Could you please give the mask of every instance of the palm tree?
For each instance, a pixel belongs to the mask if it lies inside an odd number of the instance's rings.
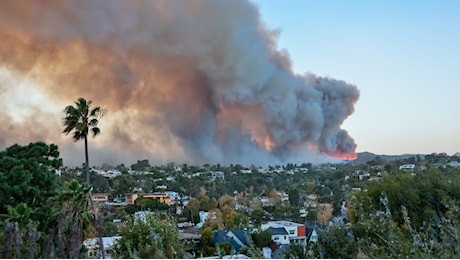
[[[85,162],[86,180],[89,187],[90,183],[89,170],[88,147],[88,133],[91,132],[94,137],[100,134],[100,130],[97,126],[99,121],[97,120],[106,114],[106,110],[102,109],[98,106],[92,109],[91,108],[92,100],[87,101],[81,97],[75,102],[75,106],[71,105],[67,106],[64,110],[65,114],[64,123],[65,128],[64,128],[63,132],[67,135],[73,132],[73,140],[76,142],[84,139],[85,147]]]
[[[86,179],[88,187],[90,187],[89,165],[88,152],[88,133],[91,132],[94,137],[100,134],[100,130],[97,126],[99,121],[97,120],[105,115],[106,111],[98,106],[91,109],[92,100],[88,101],[81,97],[75,102],[75,106],[71,105],[67,106],[64,110],[65,115],[64,122],[64,128],[63,132],[67,135],[73,132],[73,140],[76,142],[83,139],[85,143],[85,163]],[[95,222],[98,233],[101,254],[102,258],[105,258],[103,246],[103,242],[100,228],[98,228],[98,214],[92,200],[91,191],[89,191],[89,199],[91,203],[95,217]]]

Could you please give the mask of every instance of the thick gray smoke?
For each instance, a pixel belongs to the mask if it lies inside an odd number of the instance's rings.
[[[267,29],[261,21],[257,7],[250,2],[241,0],[191,1],[98,1],[86,0],[0,1],[0,120],[0,145],[4,146],[41,140],[58,144],[66,164],[79,164],[83,161],[82,144],[72,144],[71,138],[62,135],[62,109],[81,96],[108,110],[108,114],[101,121],[102,134],[96,139],[90,139],[90,152],[92,164],[126,162],[147,158],[153,162],[162,163],[171,161],[194,163],[237,163],[261,165],[288,162],[315,162],[323,153],[339,157],[354,157],[356,143],[340,125],[353,112],[359,93],[356,87],[339,80],[318,77],[312,74],[296,75],[292,70],[288,53],[276,49],[276,33]]]

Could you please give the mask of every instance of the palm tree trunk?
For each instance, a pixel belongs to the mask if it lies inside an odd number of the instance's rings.
[[[96,211],[96,207],[93,201],[91,191],[89,193],[90,201],[95,218],[95,225],[98,236],[100,252],[100,256],[104,259],[105,259],[105,254],[103,242],[101,228],[98,226],[100,225],[98,217],[98,212]],[[87,185],[90,186],[89,164],[88,147],[87,137],[86,135],[84,139],[85,143],[85,167],[86,175]]]
[[[90,181],[89,168],[89,164],[88,147],[87,137],[86,135],[84,139],[85,145],[85,165],[86,177],[86,181],[89,188],[90,185]]]

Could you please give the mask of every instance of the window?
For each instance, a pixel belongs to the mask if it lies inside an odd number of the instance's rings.
[[[289,234],[292,235],[295,233],[295,230],[289,230]]]

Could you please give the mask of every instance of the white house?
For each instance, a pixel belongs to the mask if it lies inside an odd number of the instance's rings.
[[[225,177],[224,172],[219,171],[213,172],[212,170],[210,178],[211,182],[212,181],[218,180],[216,179],[222,179],[222,181]]]
[[[460,167],[460,162],[454,161],[451,162],[447,164],[452,167],[457,167],[455,168]]]
[[[179,192],[169,191],[165,191],[164,193],[168,195],[173,201],[176,201],[180,199],[180,197],[178,193]]]
[[[135,212],[134,216],[135,220],[140,219],[141,221],[146,222],[147,220],[147,215],[153,216],[154,214],[154,212],[146,211],[138,211],[136,212]]]
[[[398,168],[401,170],[414,170],[415,168],[415,164],[405,164],[403,165],[402,165]]]
[[[98,238],[88,238],[90,239],[86,239],[83,243],[84,245],[87,249],[87,258],[97,258],[97,257],[100,253],[98,249],[99,249]],[[105,257],[106,259],[110,259],[113,246],[121,239],[121,236],[114,236],[112,237],[102,237],[104,249]]]
[[[288,221],[271,221],[261,225],[262,230],[270,229],[272,232],[272,238],[276,243],[283,244],[290,244],[292,243],[301,245],[306,246],[306,226],[302,224],[297,223]]]

